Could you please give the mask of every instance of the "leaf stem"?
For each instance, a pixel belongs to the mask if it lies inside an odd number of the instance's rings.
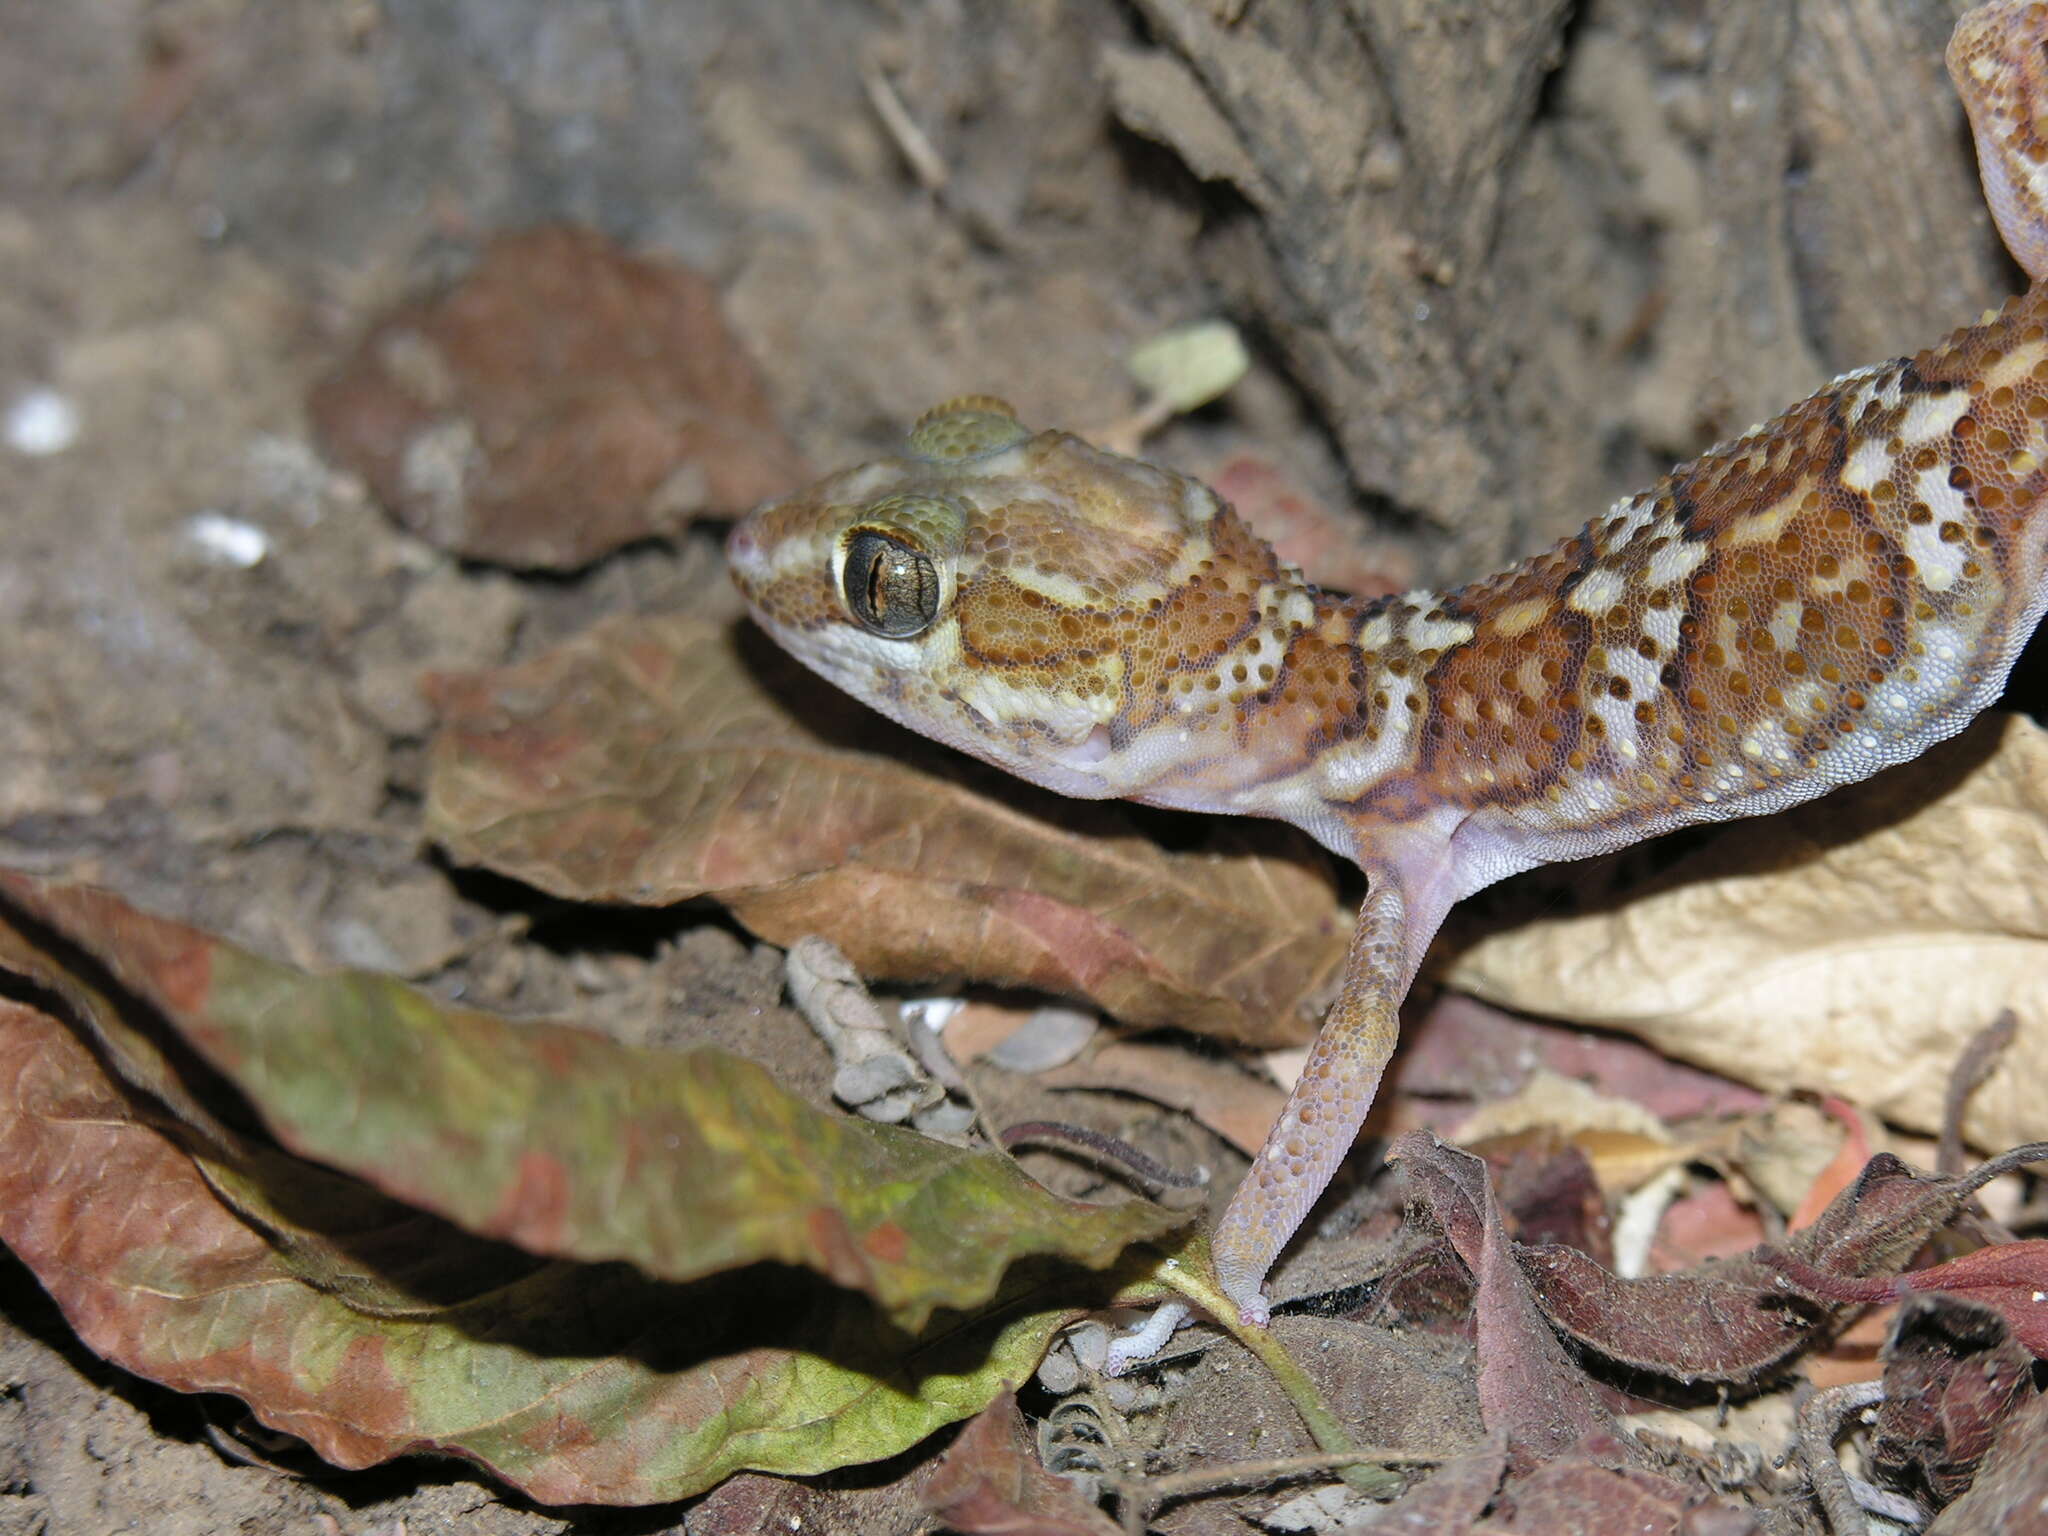
[[[1150,1277],[1156,1284],[1177,1292],[1209,1315],[1259,1359],[1294,1405],[1314,1442],[1327,1457],[1352,1457],[1360,1452],[1349,1432],[1302,1366],[1285,1350],[1270,1327],[1248,1326],[1239,1320],[1237,1307],[1213,1282],[1205,1232],[1193,1235],[1177,1252],[1165,1256]],[[1405,1479],[1383,1464],[1353,1464],[1339,1471],[1344,1482],[1373,1498],[1388,1499],[1402,1488]]]

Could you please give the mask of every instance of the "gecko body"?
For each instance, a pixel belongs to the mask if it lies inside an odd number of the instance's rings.
[[[1556,548],[1467,587],[1363,601],[1318,591],[1196,480],[1023,425],[1000,400],[970,396],[927,414],[900,455],[843,472],[751,514],[728,541],[734,577],[767,631],[814,669],[900,722],[1060,793],[1289,820],[1364,869],[1369,887],[1334,1003],[1296,1088],[1213,1236],[1218,1282],[1249,1323],[1266,1321],[1265,1274],[1351,1145],[1393,1046],[1399,1004],[1452,904],[1512,872],[1611,850],[1677,828],[1783,809],[1916,755],[1991,703],[2048,598],[2048,287],[2030,291],[1920,354],[1859,370],[1612,507]],[[2048,4],[2005,0],[1963,18],[1949,64],[1970,111],[1991,206],[2009,248],[2037,281],[2048,267],[2038,95]]]

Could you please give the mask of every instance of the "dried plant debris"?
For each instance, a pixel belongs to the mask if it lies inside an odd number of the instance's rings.
[[[1047,1470],[1040,1462],[1013,1393],[1006,1391],[971,1421],[952,1443],[923,1489],[927,1506],[944,1521],[946,1528],[966,1536],[1117,1536],[1118,1527],[1067,1478]]]
[[[2031,1389],[2038,1350],[2031,1354],[2015,1340],[2003,1316],[1976,1303],[1940,1294],[1915,1295],[1901,1307],[1886,1352],[1882,1404],[1877,1413],[1869,1458],[1873,1474],[1887,1485],[1925,1499],[1939,1509],[1967,1490],[1980,1464]]]
[[[2048,1507],[2048,1392],[2036,1391],[2025,1397],[2005,1423],[1970,1488],[1927,1526],[1927,1536],[1979,1536],[1988,1532],[2024,1535],[2038,1529],[2043,1509]]]
[[[914,1047],[909,1029],[923,1027],[892,1016],[868,992],[857,972],[833,944],[814,935],[797,940],[786,957],[786,978],[791,1001],[832,1055],[835,1065],[833,1097],[865,1118],[887,1124],[908,1124],[939,1139],[961,1139],[975,1117],[971,1104],[949,1100],[948,1090],[959,1078],[939,1046],[932,1047],[950,1082],[935,1073]]]
[[[651,1502],[709,1488],[739,1468],[810,1472],[893,1455],[1028,1377],[1057,1326],[1116,1285],[1048,1262],[1101,1266],[1178,1219],[1142,1201],[1095,1209],[1053,1199],[1000,1158],[808,1108],[751,1065],[712,1051],[638,1051],[558,1024],[513,1024],[369,975],[309,977],[95,892],[6,876],[0,966],[29,988],[0,1015],[0,1233],[51,1291],[88,1344],[125,1366],[181,1388],[227,1391],[345,1467],[427,1449],[467,1457],[544,1502]],[[2027,1146],[1960,1176],[1923,1174],[1880,1152],[1805,1227],[1731,1257],[1632,1279],[1613,1272],[1599,1142],[1539,1072],[1523,1096],[1562,1117],[1491,1138],[1488,1162],[1413,1131],[1394,1144],[1395,1163],[1428,1211],[1383,1248],[1379,1284],[1356,1317],[1284,1319],[1276,1335],[1367,1444],[1423,1447],[1397,1503],[1380,1507],[1334,1491],[1262,1495],[1267,1512],[1336,1509],[1366,1531],[1424,1519],[1447,1531],[1748,1530],[1783,1491],[1654,1452],[1616,1417],[1621,1379],[1649,1391],[1766,1393],[1859,1306],[1902,1299],[1866,1457],[1873,1485],[1829,1482],[1846,1499],[1906,1500],[1937,1511],[1992,1466],[2037,1397],[2048,1243],[2006,1239],[1960,1253],[1968,1204],[1989,1179],[2043,1154]],[[1041,1468],[1006,1402],[954,1448],[919,1496],[961,1529],[1105,1530],[1089,1496]],[[1254,1487],[1297,1479],[1300,1426],[1220,1374],[1207,1418],[1178,1415],[1184,1455],[1229,1463],[1250,1421],[1279,1460],[1237,1476]],[[1834,1184],[1820,1146],[1775,1198],[1790,1205]],[[1236,1487],[1170,1496],[1172,1510],[1260,1498]],[[1099,1412],[1165,1412],[1142,1386]],[[1143,1475],[1101,1487],[1149,1509]],[[1715,1140],[1695,1129],[1670,1140],[1707,1156]]]
[[[309,408],[315,432],[328,456],[365,477],[385,507],[423,539],[467,558],[520,567],[575,568],[636,539],[674,532],[702,512],[730,516],[809,477],[778,423],[761,382],[721,318],[717,294],[703,278],[674,264],[628,255],[591,230],[558,224],[495,238],[466,278],[438,297],[406,303],[374,324],[351,357],[313,391]]]
[[[6,876],[0,967],[68,1017],[17,1001],[0,1010],[0,1236],[36,1273],[89,1345],[129,1369],[187,1390],[226,1391],[343,1467],[427,1449],[471,1458],[543,1502],[654,1503],[706,1489],[737,1468],[813,1472],[895,1454],[1029,1374],[1074,1293],[1074,1265],[1098,1267],[1183,1220],[1142,1202],[1089,1208],[1047,1195],[997,1152],[971,1152],[809,1108],[753,1065],[714,1051],[638,1051],[560,1024],[513,1024],[363,973],[313,978],[92,891]]]
[[[430,752],[428,828],[454,855],[572,899],[667,904],[708,892],[762,937],[786,945],[811,932],[829,937],[864,976],[878,980],[970,979],[1086,998],[1128,1024],[1177,1026],[1260,1044],[1298,1043],[1313,1031],[1313,1003],[1344,951],[1347,927],[1327,857],[1300,844],[1222,833],[1225,852],[1170,853],[1133,831],[1120,813],[1023,790],[905,734],[724,627],[676,617],[609,622],[533,662],[496,672],[440,677],[433,689],[443,723]]]
[[[1867,1394],[1880,1407],[1868,1462],[1881,1483],[1864,1497],[1939,1509],[1968,1487],[1985,1455],[2008,1434],[2022,1434],[2040,1386],[2039,1298],[2048,1288],[2038,1241],[1995,1244],[1946,1263],[1899,1274],[1900,1267],[1960,1213],[1973,1190],[2016,1165],[2048,1158],[2048,1147],[2023,1147],[1960,1178],[1914,1173],[1886,1154],[1874,1158],[1813,1226],[1735,1260],[1704,1264],[1688,1272],[1622,1282],[1574,1248],[1509,1242],[1484,1164],[1419,1132],[1398,1140],[1393,1152],[1468,1274],[1476,1313],[1480,1399],[1488,1429],[1508,1436],[1510,1481],[1504,1497],[1520,1519],[1564,1496],[1579,1500],[1596,1484],[1642,1515],[1642,1529],[1674,1529],[1675,1513],[1653,1513],[1683,1490],[1651,1485],[1635,1442],[1616,1438],[1608,1407],[1585,1366],[1602,1359],[1679,1383],[1719,1382],[1739,1391],[1766,1385],[1806,1345],[1823,1340],[1845,1307],[1907,1295],[1888,1343],[1883,1381]],[[1410,1309],[1462,1305],[1455,1285],[1432,1293],[1416,1284],[1430,1248],[1412,1248],[1399,1270]],[[1530,1529],[1605,1530],[1608,1526],[1567,1519]],[[1580,1361],[1561,1353],[1558,1333],[1588,1352]]]

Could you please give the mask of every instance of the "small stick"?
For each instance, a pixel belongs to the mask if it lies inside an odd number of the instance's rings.
[[[1953,1065],[1946,1091],[1936,1171],[1951,1177],[1962,1172],[1965,1165],[1965,1151],[1962,1136],[1962,1120],[1969,1099],[1988,1077],[2016,1033],[2018,1021],[2015,1012],[2008,1007],[1970,1040]]]
[[[1437,1465],[1463,1452],[1432,1452],[1380,1447],[1335,1454],[1318,1453],[1243,1462],[1153,1477],[1115,1480],[1112,1484],[1123,1507],[1123,1526],[1134,1536],[1141,1530],[1143,1515],[1168,1498],[1241,1483],[1273,1481],[1338,1470],[1362,1462],[1385,1464]]]
[[[920,184],[929,192],[940,193],[946,186],[949,174],[947,166],[929,139],[913,120],[889,81],[875,61],[869,60],[861,65],[860,78],[873,108]]]
[[[1798,1444],[1815,1495],[1834,1536],[1868,1536],[1868,1523],[1834,1449],[1834,1439],[1847,1417],[1884,1399],[1882,1382],[1849,1383],[1812,1394],[1798,1413]]]

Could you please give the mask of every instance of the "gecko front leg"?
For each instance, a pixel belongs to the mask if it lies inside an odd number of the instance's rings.
[[[1247,1324],[1265,1326],[1271,1309],[1263,1288],[1266,1275],[1346,1156],[1371,1106],[1397,1038],[1399,1009],[1419,960],[1444,912],[1414,912],[1400,872],[1391,864],[1368,865],[1369,887],[1346,958],[1340,989],[1284,1109],[1215,1229],[1212,1249],[1218,1281]]]

